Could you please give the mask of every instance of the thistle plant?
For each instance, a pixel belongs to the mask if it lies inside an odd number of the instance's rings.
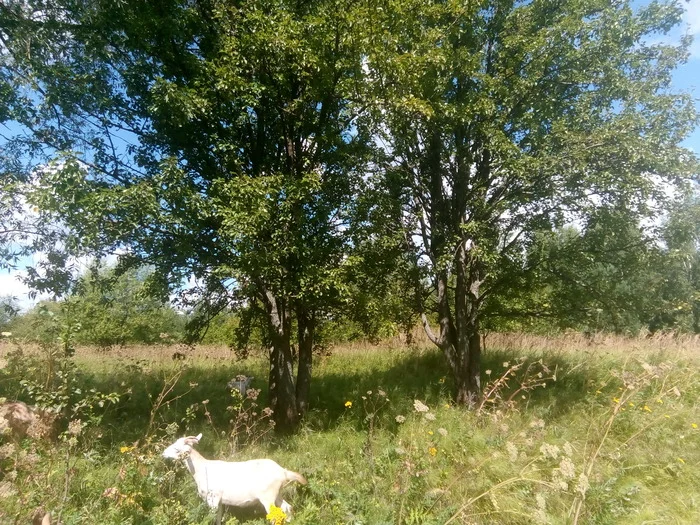
[[[487,409],[499,406],[509,409],[515,406],[519,398],[527,399],[526,394],[537,388],[545,388],[548,382],[555,382],[557,378],[557,370],[552,371],[541,359],[529,362],[527,357],[520,357],[512,363],[508,361],[503,363],[504,370],[500,376],[491,379],[492,370],[485,370],[486,375],[489,379],[486,384],[483,395],[476,411],[478,414]]]
[[[236,451],[239,445],[244,444],[251,445],[257,443],[273,431],[275,423],[272,417],[273,413],[272,409],[268,407],[260,408],[258,402],[261,390],[253,388],[248,388],[244,396],[236,389],[230,390],[231,404],[225,409],[232,415],[229,421],[230,427],[229,434],[232,452]]]

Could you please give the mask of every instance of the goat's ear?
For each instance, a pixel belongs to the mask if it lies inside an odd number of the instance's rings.
[[[198,443],[200,441],[202,437],[202,433],[199,433],[195,438]]]

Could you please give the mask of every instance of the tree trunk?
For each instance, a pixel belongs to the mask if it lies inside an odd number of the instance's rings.
[[[464,241],[457,250],[455,262],[456,282],[454,289],[454,302],[452,308],[448,290],[448,272],[440,271],[437,275],[437,307],[440,332],[437,336],[432,332],[427,317],[422,315],[424,328],[429,339],[442,349],[450,367],[455,381],[454,400],[456,404],[472,408],[477,405],[481,397],[480,367],[481,357],[481,341],[479,324],[480,290],[482,280],[479,260],[469,255],[466,243]]]
[[[277,431],[281,433],[294,432],[299,422],[299,414],[297,408],[295,386],[293,374],[293,359],[289,335],[288,331],[284,336],[273,339],[273,344],[271,365],[275,370],[271,370],[271,375],[275,381],[275,404],[272,408]]]
[[[480,378],[480,370],[481,348],[478,321],[480,279],[479,262],[470,256],[467,244],[467,239],[463,238],[456,251],[455,269],[457,274],[455,292],[455,306],[457,353],[455,372],[455,402],[460,405],[464,405],[474,408],[481,398]]]
[[[269,379],[270,401],[277,432],[282,433],[291,433],[297,428],[299,421],[299,413],[297,408],[295,386],[293,372],[293,358],[291,346],[291,319],[290,314],[283,301],[278,300],[270,290],[264,290],[264,300],[266,307],[270,328],[272,343],[270,354],[270,370]]]
[[[300,417],[304,417],[308,410],[310,389],[312,373],[312,366],[313,350],[315,327],[315,316],[300,309],[297,314],[298,332],[298,346],[299,350],[296,392],[297,407]]]
[[[476,161],[474,152],[480,150],[480,146],[470,139],[466,129],[460,127],[455,134],[458,149],[457,156],[458,168],[453,190],[450,194],[445,191],[444,154],[444,143],[441,128],[435,127],[432,132],[419,168],[426,176],[426,188],[429,192],[425,214],[419,215],[424,243],[428,250],[435,273],[435,278],[439,334],[435,335],[431,329],[426,314],[422,314],[423,325],[429,339],[443,351],[455,380],[454,400],[457,404],[472,407],[476,406],[481,396],[480,372],[481,350],[479,319],[483,296],[481,286],[484,280],[483,264],[480,260],[472,234],[467,234],[466,226],[479,223],[476,218],[477,192],[486,192],[487,184],[474,184],[487,179],[490,167],[490,157],[487,150],[478,161],[476,174],[471,171]],[[416,282],[417,289],[421,288],[421,282]]]
[[[480,335],[477,329],[468,339],[468,346],[464,352],[460,354],[459,365],[455,372],[455,391],[454,398],[456,404],[475,408],[481,397],[480,369],[481,351],[481,342]]]

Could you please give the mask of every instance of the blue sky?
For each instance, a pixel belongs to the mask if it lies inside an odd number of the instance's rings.
[[[683,66],[676,71],[673,80],[673,84],[676,89],[691,93],[694,97],[696,102],[696,106],[700,108],[700,0],[690,0],[685,3],[686,11],[682,27],[677,28],[668,38],[675,41],[687,32],[694,36],[694,40],[689,61]],[[700,128],[696,128],[695,132],[685,141],[684,145],[694,150],[696,154],[700,155]],[[640,2],[641,5],[648,4],[648,1]]]
[[[659,39],[676,42],[685,34],[692,34],[695,39],[688,62],[676,71],[673,78],[673,88],[677,91],[681,91],[689,93],[694,97],[697,107],[700,108],[700,0],[681,0],[685,8],[683,23],[668,35],[664,35]],[[0,272],[0,296],[12,295],[16,297],[23,308],[29,307],[32,303],[27,296],[28,290],[25,285],[20,282],[21,270],[12,273]],[[697,128],[685,141],[683,145],[691,149],[700,157],[700,128]],[[633,6],[637,7],[649,4],[651,0],[638,0],[633,2]],[[34,265],[42,256],[38,255],[29,259],[24,264]]]

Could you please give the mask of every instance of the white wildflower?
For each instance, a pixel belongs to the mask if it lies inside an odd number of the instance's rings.
[[[414,400],[414,408],[417,412],[424,413],[430,411],[429,407],[420,401],[418,400]]]
[[[535,522],[540,523],[549,523],[545,509],[546,509],[546,501],[543,495],[538,493],[535,498],[536,500],[536,507],[534,515]]]
[[[83,424],[81,420],[80,419],[76,419],[69,422],[67,431],[69,435],[77,436],[81,434],[83,428]]]
[[[518,458],[518,450],[516,446],[511,442],[507,442],[506,445],[506,449],[508,453],[511,462],[515,462]]]
[[[1,446],[0,447],[0,460],[10,457],[14,454],[15,450],[14,444],[10,443],[6,443]]]
[[[530,427],[532,428],[539,429],[544,429],[545,427],[545,421],[542,419],[536,419],[530,423]]]
[[[589,480],[587,476],[583,473],[581,473],[578,478],[578,481],[575,488],[576,492],[580,493],[581,495],[585,495],[590,487]]]
[[[561,461],[559,467],[561,474],[564,479],[573,479],[575,476],[575,467],[573,463],[569,457],[564,457]]]
[[[540,509],[544,510],[546,507],[546,501],[544,495],[540,493],[538,493],[535,498],[536,500],[536,504],[538,509]]]
[[[539,449],[541,454],[546,458],[557,459],[559,455],[560,451],[559,447],[555,445],[551,445],[544,442]]]

